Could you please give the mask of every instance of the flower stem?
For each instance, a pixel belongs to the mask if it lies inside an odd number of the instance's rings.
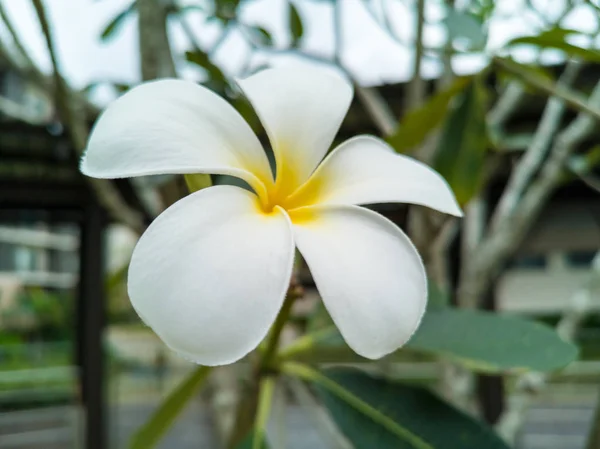
[[[266,437],[266,429],[271,409],[276,381],[274,376],[264,376],[260,382],[258,403],[255,422],[254,425],[254,437],[252,443],[252,449],[261,449],[264,445]]]
[[[264,369],[269,367],[273,360],[279,345],[279,340],[284,327],[289,318],[293,304],[298,295],[291,289],[290,289],[270,333],[266,344],[266,348],[261,359],[260,367]]]

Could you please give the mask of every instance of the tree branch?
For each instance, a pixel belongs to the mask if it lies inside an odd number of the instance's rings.
[[[74,98],[64,79],[61,74],[50,28],[45,9],[42,0],[32,0],[48,49],[53,66],[56,106],[61,117],[68,131],[73,147],[81,155],[87,143],[88,129],[85,112],[77,110],[77,102]],[[101,203],[114,218],[140,233],[144,231],[144,224],[141,215],[127,205],[114,185],[111,181],[93,178],[86,178],[92,187]]]
[[[586,113],[580,113],[574,121],[565,129],[557,135],[549,157],[544,164],[538,178],[530,186],[513,212],[505,217],[498,225],[495,231],[485,238],[465,268],[466,272],[459,287],[458,294],[462,304],[476,304],[502,266],[518,247],[536,219],[556,186],[560,184],[564,166],[569,156],[581,142],[593,132],[597,123],[595,118]],[[590,97],[589,104],[600,107],[600,81],[595,87]]]
[[[488,125],[492,128],[501,128],[515,111],[520,104],[525,94],[525,90],[521,82],[513,81],[506,88],[492,109],[488,112],[487,119]]]
[[[394,114],[385,100],[377,90],[375,87],[364,87],[355,82],[354,84],[356,93],[358,98],[364,106],[366,111],[383,136],[389,136],[395,131],[398,121]]]
[[[167,11],[165,3],[160,0],[136,0],[139,20],[138,34],[139,38],[140,58],[142,78],[144,81],[159,78],[171,78],[176,77],[176,72],[172,56],[167,33]]]
[[[2,2],[0,0],[0,18],[4,23],[11,36],[13,42],[24,64],[24,66],[38,82],[42,81],[44,79],[44,75],[35,64],[26,50],[16,30],[7,14]]]
[[[538,90],[551,96],[559,98],[567,105],[577,111],[585,112],[593,116],[600,121],[600,109],[586,101],[584,97],[576,92],[574,92],[562,85],[558,85],[534,72],[525,69],[518,64],[506,59],[500,58],[494,58],[494,63],[499,67],[517,77],[525,83]]]
[[[542,163],[552,139],[560,125],[565,111],[565,101],[557,97],[551,97],[548,101],[532,142],[512,173],[495,210],[491,223],[492,232],[513,211],[526,188]],[[571,85],[577,76],[581,68],[578,62],[570,61],[557,84],[559,87]]]
[[[415,25],[416,31],[414,49],[415,47],[413,75],[408,85],[408,108],[412,109],[418,107],[422,104],[426,94],[426,85],[421,73],[423,55],[424,51],[423,40],[425,16],[424,18],[425,6],[425,0],[417,0],[416,21]]]

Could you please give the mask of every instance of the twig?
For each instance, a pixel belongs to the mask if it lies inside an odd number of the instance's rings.
[[[542,163],[552,139],[560,125],[565,111],[565,103],[563,99],[556,97],[551,97],[548,101],[532,142],[512,173],[495,210],[491,223],[492,231],[513,211],[526,188]],[[556,86],[567,86],[573,83],[579,72],[581,67],[578,62],[570,61]]]
[[[494,106],[488,113],[487,118],[488,125],[492,128],[500,128],[510,117],[516,110],[520,104],[525,94],[525,90],[522,83],[517,81],[511,81],[508,85]]]
[[[408,89],[408,108],[415,108],[421,106],[426,94],[426,85],[421,72],[424,49],[423,44],[424,25],[425,19],[424,15],[425,11],[425,0],[417,0],[416,23],[415,25],[416,31],[414,46],[415,50],[413,64],[413,72],[412,77],[407,87]]]
[[[508,409],[501,417],[496,428],[501,437],[510,444],[514,443],[515,438],[533,401],[546,386],[550,373],[530,372],[519,376],[516,381],[516,389],[520,396],[515,398]],[[556,327],[558,333],[564,340],[573,340],[582,321],[594,304],[594,292],[598,287],[600,280],[600,253],[597,253],[591,264],[591,275],[589,281],[574,293],[569,300],[570,307],[560,320]],[[598,446],[589,446],[593,449]]]
[[[487,236],[480,245],[478,249],[465,268],[466,272],[458,291],[462,303],[469,304],[476,304],[502,266],[522,241],[541,211],[555,187],[560,184],[564,166],[569,156],[581,142],[595,130],[596,122],[595,118],[585,113],[580,113],[574,121],[565,129],[557,135],[549,157],[544,164],[538,177],[528,188],[513,213],[506,216],[493,233]],[[589,103],[596,106],[600,106],[600,81],[595,87],[590,97]]]
[[[43,74],[35,64],[26,50],[16,30],[7,14],[2,2],[0,0],[0,16],[11,36],[13,42],[28,71],[40,82],[44,77]]]
[[[74,149],[81,154],[86,146],[88,131],[85,113],[78,113],[75,109],[76,102],[71,94],[71,92],[61,74],[54,46],[50,27],[42,0],[32,0],[48,49],[53,66],[56,106],[68,130]],[[111,181],[93,178],[87,178],[101,203],[113,217],[140,234],[144,229],[144,224],[141,215],[125,203],[115,186]]]
[[[391,135],[395,131],[398,121],[394,114],[387,103],[376,89],[372,87],[364,87],[355,82],[355,88],[357,96],[364,106],[366,111],[383,136]]]
[[[561,99],[567,105],[577,111],[586,112],[600,121],[600,109],[586,101],[585,98],[576,92],[574,92],[561,85],[557,85],[533,72],[526,70],[518,64],[506,59],[500,58],[494,58],[494,63],[501,68],[522,80],[525,83],[547,94]]]

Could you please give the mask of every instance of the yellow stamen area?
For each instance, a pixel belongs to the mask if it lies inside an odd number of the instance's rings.
[[[321,183],[314,180],[309,180],[297,188],[295,173],[284,166],[282,170],[278,172],[278,177],[275,184],[266,189],[266,197],[261,195],[260,207],[263,214],[268,215],[275,213],[278,206],[286,210],[294,223],[301,221],[305,222],[312,218],[306,207],[318,203],[321,190]]]
[[[277,213],[279,207],[286,211],[294,223],[307,222],[313,219],[315,214],[306,206],[311,206],[319,203],[322,197],[322,192],[326,190],[323,180],[319,177],[312,176],[302,184],[298,174],[292,161],[286,160],[283,156],[282,152],[275,150],[275,155],[277,170],[275,183],[265,184],[265,190],[259,194],[260,200],[260,210],[266,216],[270,216]]]

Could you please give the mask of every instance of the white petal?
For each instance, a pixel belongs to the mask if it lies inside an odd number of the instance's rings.
[[[277,184],[286,184],[284,189],[290,193],[307,179],[326,153],[332,142],[347,111],[352,98],[352,87],[347,81],[322,69],[307,67],[288,68],[264,70],[244,80],[238,80],[240,87],[251,102],[268,134],[275,153],[277,166]]]
[[[323,162],[308,182],[297,191],[289,201],[290,207],[294,204],[366,204],[396,202],[423,205],[452,215],[461,216],[462,212],[447,182],[436,172],[425,164],[406,156],[398,154],[384,142],[372,136],[358,136],[345,142],[335,149]]]
[[[233,362],[241,358],[257,346],[267,333],[281,306],[289,283],[293,261],[294,247],[291,227],[288,216],[280,209],[268,215],[260,213],[255,194],[234,186],[216,186],[193,193],[174,204],[156,219],[141,238],[134,251],[129,271],[128,288],[131,301],[138,314],[163,340],[168,346],[190,360],[203,365],[219,365]]]
[[[267,158],[258,139],[244,120],[227,102],[209,90],[195,83],[179,80],[161,80],[143,84],[129,91],[109,106],[96,123],[88,143],[87,149],[81,165],[82,172],[89,176],[101,178],[116,178],[157,174],[217,173],[228,174],[242,178],[256,188],[257,179],[267,184],[272,178]]]
[[[307,263],[327,309],[349,346],[360,355],[372,359],[377,359],[395,350],[407,342],[418,326],[425,310],[427,298],[427,286],[425,272],[419,255],[407,236],[397,227],[379,214],[357,206],[322,206],[299,209],[291,215],[296,243]]]

